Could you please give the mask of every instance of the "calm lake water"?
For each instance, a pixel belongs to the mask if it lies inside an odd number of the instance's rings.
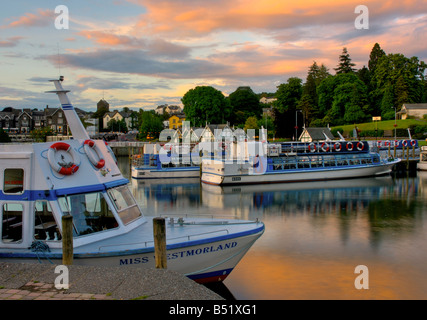
[[[427,299],[427,205],[427,173],[419,172],[415,176],[370,178],[324,182],[226,187],[209,186],[199,183],[199,179],[155,180],[130,180],[134,194],[147,217],[166,213],[183,214],[210,214],[220,217],[234,217],[246,219],[259,219],[265,223],[266,231],[244,257],[224,283],[236,299],[276,300],[289,299]],[[359,264],[368,267],[369,289],[355,289],[356,276],[355,269]],[[128,158],[119,158],[119,164],[125,175],[129,176]]]

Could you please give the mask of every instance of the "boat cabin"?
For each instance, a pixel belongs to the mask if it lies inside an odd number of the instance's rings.
[[[85,148],[85,141],[70,140],[65,142],[33,144],[7,145],[0,145],[0,183],[2,187],[0,198],[0,214],[2,223],[0,247],[5,248],[29,248],[40,240],[48,243],[49,248],[61,248],[61,217],[69,214],[73,216],[74,227],[75,247],[96,241],[127,229],[133,228],[132,222],[142,218],[142,214],[128,188],[128,180],[123,178],[117,166],[111,149],[102,141],[91,141],[93,147]]]

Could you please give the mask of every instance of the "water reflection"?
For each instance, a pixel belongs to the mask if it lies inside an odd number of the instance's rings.
[[[416,177],[400,178],[386,177],[307,183],[220,187],[200,184],[199,179],[159,180],[131,180],[132,189],[146,215],[175,214],[205,214],[262,220],[266,226],[265,232],[226,280],[225,283],[236,299],[427,299],[427,281],[424,276],[427,270],[426,225],[427,173],[419,172]],[[354,268],[361,263],[368,266],[370,274],[370,289],[361,291],[354,288]]]

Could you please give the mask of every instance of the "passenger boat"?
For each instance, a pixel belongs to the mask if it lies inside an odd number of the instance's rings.
[[[169,178],[173,179],[178,178],[200,178],[200,165],[194,164],[191,150],[191,146],[183,144],[173,144],[169,143],[162,146],[159,144],[146,144],[144,147],[144,152],[133,156],[131,164],[131,177],[135,179],[165,179]]]
[[[419,161],[417,164],[417,170],[426,171],[427,171],[427,146],[422,146],[420,152],[420,156]]]
[[[299,142],[292,143],[270,144],[254,141],[236,146],[241,150],[236,150],[234,160],[218,158],[213,160],[203,159],[201,181],[208,184],[219,185],[228,185],[296,182],[356,178],[372,176],[378,176],[390,173],[394,165],[398,163],[401,159],[381,159],[378,153],[370,152],[369,145],[366,141],[327,141],[307,143]]]
[[[1,231],[0,260],[12,262],[37,262],[62,264],[62,216],[70,214],[73,218],[73,264],[149,268],[155,268],[152,217],[145,217],[128,187],[129,181],[122,176],[110,148],[103,141],[90,139],[67,96],[67,91],[62,88],[63,77],[53,81],[58,96],[74,139],[59,142],[28,144],[0,144],[1,187],[0,202],[2,227]],[[166,221],[167,267],[199,282],[224,280],[264,231],[264,223],[257,221],[218,219],[211,217],[174,217],[168,211]]]

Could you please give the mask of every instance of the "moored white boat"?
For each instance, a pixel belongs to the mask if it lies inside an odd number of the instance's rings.
[[[62,216],[70,214],[73,218],[73,240],[74,264],[131,267],[154,267],[153,227],[150,218],[144,216],[128,187],[129,181],[122,176],[111,150],[104,142],[90,139],[68,99],[60,80],[53,81],[65,115],[74,139],[59,142],[16,145],[0,145],[0,182],[2,189],[0,196],[1,220],[0,257],[3,261],[62,263]],[[212,217],[180,217],[166,219],[167,248],[168,268],[181,273],[199,282],[223,280],[264,231],[264,224],[258,221],[235,220],[231,219],[218,220]]]
[[[346,142],[338,142],[302,143],[290,143],[279,145],[261,145],[255,149],[259,152],[254,156],[250,155],[243,159],[235,159],[231,161],[226,159],[203,160],[201,181],[208,184],[219,185],[226,185],[272,183],[298,182],[311,181],[345,179],[384,175],[390,173],[394,165],[398,163],[401,159],[380,159],[379,154],[369,152],[369,146],[367,142]],[[270,148],[275,149],[274,153],[270,153]],[[262,151],[263,148],[268,148],[268,151]]]
[[[134,179],[164,179],[189,178],[200,177],[200,166],[192,162],[191,146],[167,144],[162,146],[154,144],[144,146],[145,152],[132,157],[131,168],[131,177]]]

